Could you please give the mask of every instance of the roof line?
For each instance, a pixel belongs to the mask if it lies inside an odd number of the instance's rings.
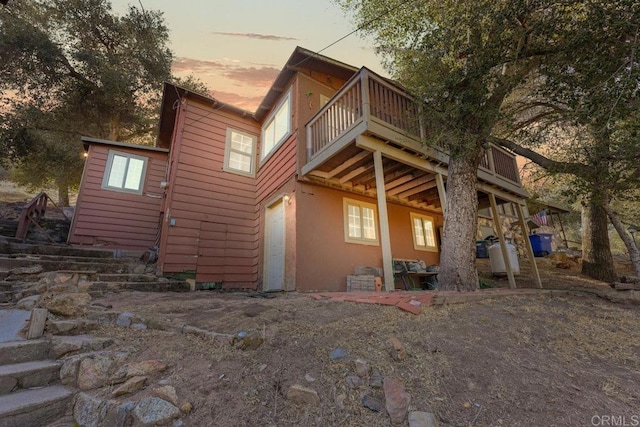
[[[168,153],[170,149],[161,148],[148,145],[145,145],[114,141],[96,138],[84,136],[82,136],[81,139],[86,150],[90,144],[97,144],[113,146],[127,148],[136,149],[159,152]]]

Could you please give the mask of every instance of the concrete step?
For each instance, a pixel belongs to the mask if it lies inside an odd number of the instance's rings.
[[[145,265],[138,263],[106,262],[99,262],[59,261],[32,259],[23,259],[0,257],[0,268],[11,269],[21,267],[30,267],[36,265],[41,265],[44,271],[72,270],[95,271],[99,273],[135,273],[142,274],[145,270]]]
[[[50,360],[41,360],[0,366],[0,395],[6,394],[21,389],[26,389],[36,387],[46,386],[59,380],[60,363]]]
[[[6,365],[47,359],[49,356],[50,343],[45,340],[26,340],[24,341],[20,341],[0,342],[0,365]]]
[[[69,411],[73,396],[72,390],[66,387],[58,385],[51,386],[30,390],[25,390],[0,396],[0,427],[23,427],[27,426],[31,427],[44,426],[54,421],[63,416]]]
[[[7,254],[32,254],[51,255],[72,256],[76,256],[98,258],[114,258],[114,251],[112,250],[91,249],[83,248],[77,248],[65,245],[41,244],[34,244],[11,242],[7,242],[5,243],[0,243],[0,253]]]
[[[106,293],[113,292],[133,291],[146,292],[190,292],[190,286],[187,282],[181,281],[156,281],[154,282],[93,282],[86,291],[94,297],[104,296]]]

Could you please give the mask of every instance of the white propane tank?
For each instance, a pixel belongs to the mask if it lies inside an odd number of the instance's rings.
[[[499,242],[489,247],[489,255],[492,273],[498,275],[506,275],[507,273],[506,268],[500,244]],[[510,243],[506,243],[507,250],[512,270],[514,275],[519,275],[520,271],[517,251],[515,246]]]

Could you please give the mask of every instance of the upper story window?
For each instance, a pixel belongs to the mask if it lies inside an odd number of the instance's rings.
[[[368,203],[345,198],[343,199],[344,217],[345,241],[352,243],[368,244],[375,245],[379,244],[377,235],[376,212],[375,205]]]
[[[413,231],[414,249],[436,252],[438,251],[435,232],[435,225],[433,217],[412,213],[410,214]]]
[[[230,172],[252,176],[255,174],[255,154],[257,137],[244,132],[229,128],[228,127],[226,136],[224,170]]]
[[[285,95],[279,104],[265,122],[262,131],[262,142],[261,159],[265,158],[281,143],[289,136],[292,130],[291,115],[291,89]]]
[[[143,190],[144,179],[148,160],[148,158],[127,153],[109,150],[105,171],[102,184],[103,189],[141,194]]]

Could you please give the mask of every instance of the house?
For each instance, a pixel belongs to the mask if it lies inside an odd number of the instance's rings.
[[[394,289],[392,259],[422,259],[428,264],[439,264],[440,233],[442,229],[448,155],[440,149],[421,145],[422,128],[416,104],[401,87],[365,68],[359,69],[297,47],[255,112],[250,112],[170,84],[165,84],[157,144],[153,148],[84,138],[88,156],[69,242],[75,244],[101,244],[106,247],[143,250],[156,245],[158,252],[158,271],[164,274],[191,274],[197,282],[231,288],[270,290],[346,290],[346,276],[352,274],[355,266],[382,267],[386,290]],[[521,216],[525,198],[514,155],[496,146],[489,147],[478,171],[480,202],[487,207],[513,202]]]

